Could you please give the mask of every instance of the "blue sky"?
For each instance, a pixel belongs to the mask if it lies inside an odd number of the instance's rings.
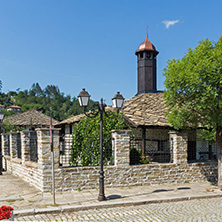
[[[38,82],[43,89],[49,84],[58,85],[61,91],[76,97],[84,86],[91,95],[93,100],[104,98],[107,104],[111,104],[111,99],[117,91],[121,92],[126,99],[133,97],[137,91],[137,66],[135,52],[145,39],[147,24],[149,27],[149,38],[159,52],[157,59],[158,89],[163,91],[164,85],[163,70],[166,66],[169,59],[182,58],[189,47],[195,48],[199,41],[208,38],[216,42],[221,34],[222,26],[222,0],[201,0],[171,1],[159,0],[154,1],[144,0],[137,1],[129,0],[87,0],[0,0],[0,79],[3,85],[3,92],[19,89],[29,89],[33,83]]]

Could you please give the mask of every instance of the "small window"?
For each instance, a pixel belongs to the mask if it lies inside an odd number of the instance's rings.
[[[146,59],[150,59],[150,57],[151,57],[149,53],[146,54]]]
[[[72,134],[72,129],[73,127],[70,123],[70,134]]]
[[[164,151],[164,149],[165,141],[158,141],[158,151]]]

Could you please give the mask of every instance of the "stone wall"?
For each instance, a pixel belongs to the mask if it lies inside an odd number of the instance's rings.
[[[217,163],[195,163],[191,164],[184,165],[170,164],[150,164],[135,166],[118,166],[108,166],[104,167],[105,183],[105,187],[118,187],[127,186],[146,185],[163,184],[167,184],[172,183],[177,184],[193,182],[211,181],[215,181],[217,177]],[[99,167],[78,167],[74,168],[68,168],[58,169],[56,173],[56,190],[59,191],[71,190],[75,190],[79,188],[83,189],[87,189],[98,188],[99,180]]]
[[[16,153],[16,143],[17,133],[11,133],[8,135],[4,134],[1,136],[3,143],[4,157],[3,158],[3,167],[9,172],[19,177],[28,182],[37,188],[42,191],[51,191],[52,177],[52,162],[50,138],[49,128],[42,128],[40,129],[36,129],[38,145],[37,150],[38,154],[38,161],[36,162],[30,161],[30,145],[31,135],[35,135],[28,131],[24,131],[20,132],[21,134],[21,158],[17,158]],[[53,129],[53,134],[54,142],[53,140],[54,153],[55,165],[54,163],[55,168],[59,168],[59,129]],[[8,152],[6,152],[8,148],[8,143],[10,147],[10,156]],[[11,139],[9,144],[8,141],[8,137]]]
[[[111,132],[113,137],[114,165],[112,166],[104,166],[105,183],[105,187],[114,187],[142,185],[148,185],[170,183],[183,183],[207,181],[217,181],[217,163],[187,163],[187,142],[188,134],[174,131],[169,132],[168,136],[172,146],[173,158],[173,162],[165,164],[157,164],[131,165],[129,163],[129,147],[130,131],[122,130],[115,130]],[[43,191],[51,191],[52,183],[52,161],[49,129],[37,129],[38,147],[38,163],[34,163],[28,159],[28,154],[27,141],[29,137],[28,131],[23,132],[22,137],[22,159],[14,158],[11,156],[5,155],[5,159],[8,166],[8,170]],[[57,191],[84,189],[98,188],[100,167],[59,167],[59,129],[54,129],[54,152],[55,183],[55,187]],[[15,143],[10,143],[12,153],[15,153]],[[7,142],[4,142],[4,136],[2,136],[3,142],[7,147]],[[16,138],[12,134],[11,138]]]
[[[169,133],[170,139],[172,138],[173,144],[173,150],[174,162],[165,164],[149,164],[129,166],[129,131],[116,130],[112,131],[113,139],[113,147],[115,150],[114,166],[104,166],[105,183],[105,187],[116,187],[142,185],[148,185],[173,183],[178,184],[183,183],[207,181],[217,181],[217,163],[196,163],[188,164],[187,161],[186,151],[187,145],[186,141],[187,139],[187,133],[181,133],[173,131]],[[68,190],[97,188],[99,183],[99,167],[74,167],[72,168],[61,168],[56,170],[56,189],[59,191]]]

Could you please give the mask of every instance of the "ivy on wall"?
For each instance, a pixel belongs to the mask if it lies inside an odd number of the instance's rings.
[[[71,151],[70,164],[74,166],[95,166],[99,165],[100,157],[100,116],[98,115],[94,118],[85,117],[78,123],[74,124],[73,129],[73,139]],[[112,149],[112,145],[111,130],[116,129],[129,129],[129,127],[124,120],[120,114],[115,118],[111,119],[107,117],[103,113],[103,160],[105,165],[111,165],[113,161]],[[113,116],[118,115],[114,112],[110,112]]]

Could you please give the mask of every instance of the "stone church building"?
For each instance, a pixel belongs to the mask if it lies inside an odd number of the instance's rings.
[[[199,131],[202,129],[186,131],[175,131],[170,125],[165,116],[166,109],[163,92],[157,90],[157,83],[156,64],[158,53],[155,47],[150,41],[147,33],[145,41],[136,49],[138,77],[138,87],[136,95],[124,102],[123,113],[124,118],[131,127],[132,130],[114,130],[111,132],[112,136],[112,145],[111,149],[113,156],[113,162],[104,166],[105,182],[105,187],[116,187],[142,185],[148,185],[170,183],[183,183],[207,181],[216,182],[218,177],[217,160],[217,149],[214,143],[211,145],[199,137]],[[51,191],[52,186],[52,177],[51,140],[49,128],[44,128],[40,127],[35,129],[36,134],[35,145],[33,149],[33,140],[31,131],[27,130],[19,132],[12,132],[7,135],[1,134],[3,160],[4,166],[7,170],[33,185],[42,191]],[[53,128],[55,188],[57,191],[83,189],[89,189],[98,187],[100,166],[75,166],[69,163],[70,158],[72,139],[72,125],[80,121],[84,117],[84,113],[80,115],[74,116],[55,125],[59,128]],[[17,140],[20,133],[20,141]]]
[[[140,151],[142,156],[143,156],[150,162],[164,163],[173,161],[172,152],[172,147],[170,147],[169,132],[173,130],[166,118],[165,114],[167,110],[163,96],[163,91],[157,91],[157,57],[159,53],[149,39],[147,32],[145,41],[141,43],[135,53],[137,57],[137,92],[135,96],[125,101],[124,104],[123,111],[125,120],[129,123],[133,130],[135,137],[131,141],[131,147],[134,147]],[[211,145],[199,137],[200,130],[195,130],[187,132],[187,162],[217,161],[217,149],[215,144]],[[59,123],[58,126],[63,129],[64,137],[64,141],[69,148],[72,136],[72,125],[77,122],[78,122],[85,116],[83,114],[72,117]]]

